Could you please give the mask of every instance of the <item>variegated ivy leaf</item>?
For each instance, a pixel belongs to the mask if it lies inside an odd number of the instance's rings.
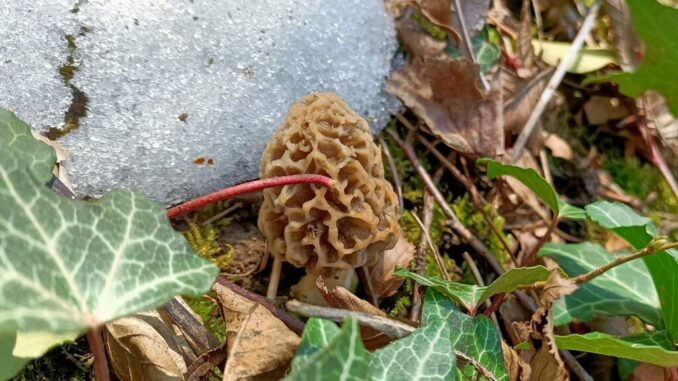
[[[309,356],[321,349],[329,345],[330,341],[340,334],[340,330],[335,323],[329,320],[315,318],[311,318],[305,325],[301,341],[296,350],[294,358],[292,362],[292,372],[297,371],[307,361]]]
[[[330,323],[311,322],[311,330],[305,331],[300,345],[306,345],[311,347],[311,351],[302,350],[302,358],[294,360],[295,364],[292,372],[285,380],[295,380],[332,381],[336,380],[355,381],[369,380],[369,354],[364,347],[360,338],[360,332],[357,324],[354,319],[348,318],[338,333],[326,325]],[[324,344],[322,348],[317,347]]]
[[[536,282],[546,280],[549,274],[549,270],[542,266],[534,266],[532,267],[524,267],[511,269],[500,276],[488,286],[481,286],[465,284],[443,280],[437,277],[428,277],[417,274],[404,269],[400,268],[395,271],[396,275],[408,278],[426,286],[433,288],[459,304],[472,313],[475,313],[478,306],[494,295],[501,293],[508,293],[513,291],[522,286],[529,286]]]
[[[458,364],[462,362],[473,366],[476,375],[480,375],[492,381],[500,381],[509,380],[509,376],[506,371],[501,344],[501,339],[492,321],[486,316],[471,317],[461,312],[453,302],[434,289],[429,288],[426,293],[422,316],[422,325],[432,324],[436,321],[442,320],[448,322],[450,329],[450,339],[456,355]],[[465,367],[465,375],[468,367]]]
[[[663,326],[662,316],[658,297],[649,272],[643,261],[635,260],[615,267],[590,281],[579,285],[578,289],[572,294],[565,296],[554,303],[553,308],[554,324],[558,325],[567,324],[573,319],[588,322],[600,315],[622,316],[635,315],[658,328]],[[602,266],[620,255],[629,255],[628,251],[613,254],[606,252],[604,248],[599,245],[589,243],[571,244],[547,243],[541,249],[538,255],[553,258],[567,274],[572,277],[585,273]]]
[[[30,127],[13,113],[7,110],[0,108],[0,142],[4,142],[11,151],[12,155],[29,168],[40,183],[45,184],[52,178],[52,174],[53,168],[56,162],[56,154],[54,149],[48,145],[34,138],[31,133]]]
[[[195,255],[183,237],[172,229],[162,207],[151,202],[145,196],[127,191],[114,191],[104,198],[95,202],[75,201],[60,197],[52,192],[27,171],[27,165],[13,156],[5,143],[0,142],[0,332],[31,331],[81,331],[125,315],[159,306],[178,294],[200,294],[209,289],[218,271],[216,267]]]
[[[396,341],[374,353],[371,364],[372,375],[371,380],[378,381],[422,381],[426,380],[453,381],[456,358],[452,349],[449,324],[443,320],[439,320],[415,330],[411,335]]]

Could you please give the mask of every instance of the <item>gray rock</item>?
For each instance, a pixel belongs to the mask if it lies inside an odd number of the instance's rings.
[[[370,121],[375,130],[383,126],[399,103],[382,90],[397,45],[391,19],[383,10],[382,0],[112,0],[13,0],[0,3],[0,88],[0,106],[12,109],[36,129],[58,139],[70,155],[65,165],[77,194],[98,196],[113,188],[129,188],[145,193],[155,200],[168,205],[258,176],[259,156],[273,131],[280,125],[292,101],[314,91],[334,91]],[[60,131],[78,125],[63,136]]]

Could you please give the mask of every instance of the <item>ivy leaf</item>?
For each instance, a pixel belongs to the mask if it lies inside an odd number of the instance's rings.
[[[23,367],[27,363],[33,359],[41,356],[54,346],[75,340],[78,336],[77,332],[56,333],[48,332],[0,332],[0,357],[3,365],[0,369],[0,380],[8,380],[19,372]]]
[[[582,335],[577,334],[561,336],[555,336],[555,341],[558,348],[562,350],[572,350],[599,354],[635,360],[665,367],[674,366],[678,365],[678,351],[674,351],[666,349],[672,347],[671,343],[664,331],[636,336],[626,337],[616,337],[598,332],[593,332]]]
[[[575,319],[587,322],[600,315],[622,316],[635,315],[648,323],[658,327],[663,327],[662,316],[658,297],[650,275],[645,264],[641,261],[631,261],[624,264],[617,266],[588,282],[581,284],[573,294],[567,295],[556,302],[553,307],[554,325],[566,324]],[[562,269],[571,277],[586,273],[607,263],[620,255],[628,255],[627,251],[611,254],[599,245],[589,243],[573,244],[546,243],[539,252],[539,256],[546,256],[556,260]]]
[[[501,340],[492,321],[487,317],[483,315],[473,318],[461,312],[452,301],[434,289],[429,288],[426,293],[422,316],[422,325],[432,324],[436,321],[442,320],[448,322],[450,329],[450,339],[456,355],[472,365],[478,374],[491,380],[510,380],[506,371],[501,344]]]
[[[586,212],[580,208],[570,205],[562,201],[551,185],[538,174],[537,172],[530,168],[524,168],[512,165],[504,164],[488,158],[484,158],[477,161],[480,164],[485,164],[487,167],[487,176],[491,179],[504,175],[514,177],[535,193],[552,211],[554,215],[572,219],[586,219]]]
[[[415,281],[425,286],[433,288],[462,306],[474,315],[478,306],[494,295],[500,293],[511,292],[522,286],[532,285],[533,283],[546,280],[549,274],[549,270],[542,266],[535,266],[533,267],[524,267],[511,269],[500,276],[488,286],[479,286],[459,283],[443,280],[438,277],[428,277],[413,273],[405,269],[399,268],[395,271],[395,275],[401,276]]]
[[[340,334],[340,330],[335,323],[329,320],[316,318],[311,318],[305,325],[301,341],[295,353],[295,356],[292,362],[292,373],[296,371],[308,360],[308,356],[329,345],[332,339]]]
[[[344,323],[339,333],[329,339],[332,334],[323,323],[315,323],[316,329],[308,334],[304,333],[302,343],[313,343],[313,347],[326,341],[320,335],[325,335],[329,340],[326,346],[297,361],[296,367],[285,380],[307,380],[328,381],[333,380],[360,381],[368,379],[369,365],[369,354],[364,347],[360,338],[360,333],[356,321],[349,317]]]
[[[649,219],[639,215],[629,207],[623,204],[604,201],[600,201],[586,206],[586,211],[590,218],[604,228],[612,231],[630,243],[635,250],[639,250],[645,247],[657,234],[657,229]],[[643,260],[652,277],[659,299],[662,310],[663,319],[669,336],[674,342],[678,341],[678,251],[670,250],[643,257]]]
[[[675,34],[675,26],[678,21],[678,9],[662,5],[655,0],[626,0],[635,29],[645,46],[644,58],[638,68],[632,73],[621,73],[612,75],[606,78],[618,83],[621,92],[632,97],[641,96],[645,90],[654,90],[659,92],[666,98],[667,104],[674,115],[678,115],[678,75],[674,64],[678,61],[678,41]]]
[[[439,320],[416,330],[410,335],[396,341],[374,353],[370,367],[372,371],[372,380],[396,381],[425,380],[440,380],[453,381],[456,358],[453,353],[450,338],[450,329],[447,321]]]
[[[30,127],[13,113],[8,110],[0,108],[0,142],[5,142],[12,154],[21,162],[26,164],[40,183],[45,184],[52,178],[52,173],[56,160],[56,153],[54,149],[48,145],[36,139],[32,136]]]
[[[218,271],[216,267],[195,255],[181,235],[172,229],[161,206],[154,204],[142,195],[127,191],[114,191],[102,200],[88,203],[59,197],[32,176],[25,165],[10,155],[6,144],[0,142],[0,332],[29,331],[50,331],[55,332],[80,331],[135,312],[157,307],[179,293],[197,295],[209,289]]]

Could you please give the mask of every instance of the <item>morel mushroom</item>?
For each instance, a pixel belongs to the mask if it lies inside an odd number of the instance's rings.
[[[351,269],[373,264],[384,251],[394,246],[399,235],[398,214],[398,200],[391,186],[385,179],[380,149],[374,142],[367,122],[352,110],[336,95],[329,93],[317,93],[305,97],[291,107],[285,120],[266,147],[262,156],[260,178],[267,178],[303,173],[324,175],[336,180],[332,189],[310,184],[299,184],[263,190],[264,200],[257,223],[267,242],[268,249],[278,262],[284,260],[297,267],[305,267],[309,274],[319,275],[323,270]]]

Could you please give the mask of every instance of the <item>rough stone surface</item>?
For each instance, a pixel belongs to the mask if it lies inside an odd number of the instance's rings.
[[[260,154],[292,103],[305,94],[318,91],[335,91],[376,129],[384,125],[389,115],[397,106],[397,101],[383,92],[383,82],[390,69],[396,43],[391,20],[379,0],[227,0],[16,0],[0,2],[0,38],[0,106],[15,110],[19,116],[44,134],[73,124],[73,98],[81,102],[86,97],[87,115],[79,119],[79,127],[57,139],[71,152],[65,164],[77,194],[98,196],[113,188],[128,188],[140,191],[167,205],[258,176]]]

